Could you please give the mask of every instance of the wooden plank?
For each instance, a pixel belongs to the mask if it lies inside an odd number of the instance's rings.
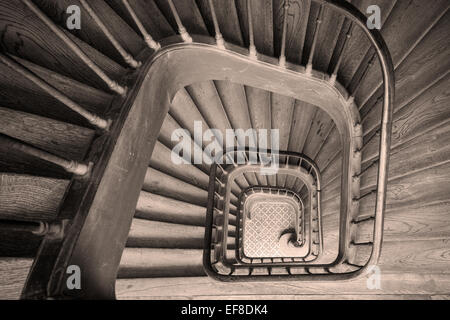
[[[438,239],[434,240],[401,241],[395,242],[388,241],[383,243],[381,255],[378,265],[382,275],[385,273],[393,274],[398,273],[413,273],[441,274],[449,274],[450,270],[450,239]],[[352,262],[357,264],[364,263],[366,257],[358,254]]]
[[[288,150],[291,127],[293,115],[295,104],[295,99],[285,96],[273,93],[272,96],[272,117],[271,121],[272,125],[272,129],[279,129],[279,149],[283,151],[284,150]]]
[[[203,226],[205,222],[206,208],[166,197],[142,191],[139,197],[136,210],[136,217],[153,220],[167,222],[190,225]]]
[[[55,179],[33,176],[18,175],[2,173],[0,176],[0,202],[2,205],[0,209],[0,214],[4,219],[33,220],[45,220],[54,218],[58,212],[61,201],[69,184],[68,180]]]
[[[447,31],[450,26],[450,11],[435,26],[397,69],[396,72],[396,90],[395,105],[397,106],[394,112],[399,110],[405,105],[416,97],[431,84],[438,79],[447,74],[450,67],[450,48],[445,42],[447,38]],[[374,108],[372,108],[363,121],[363,125],[366,131],[371,130],[378,125],[381,113],[381,108],[378,103]]]
[[[440,126],[445,126],[448,121],[450,114],[448,106],[450,102],[450,93],[449,89],[450,81],[450,73],[446,77],[439,81],[406,106],[394,114],[392,132],[392,145],[391,150],[398,148],[412,140],[417,138],[424,134],[435,129]],[[366,136],[365,143],[362,153],[363,162],[367,162],[376,158],[378,153],[379,140],[377,136],[369,140],[369,136]]]
[[[317,110],[317,107],[302,101],[296,100],[292,121],[291,128],[291,133],[288,150],[301,153],[303,150],[304,146],[310,126],[311,126],[312,120]]]
[[[148,168],[147,171],[142,189],[145,191],[154,193],[190,203],[206,207],[208,194],[206,190],[201,189],[190,184],[151,168]]]
[[[199,83],[195,83],[185,88],[192,98],[192,99],[205,120],[208,124],[210,128],[218,129],[224,134],[226,129],[232,128],[230,124],[214,83],[215,82],[209,81]]]
[[[113,10],[105,1],[101,0],[88,3],[103,23],[107,26],[109,31],[123,48],[133,56],[137,56],[143,49],[145,45],[142,38]],[[98,25],[80,3],[79,5],[81,11],[82,27],[78,30],[74,30],[73,34],[99,51],[104,53],[119,63],[125,65],[123,59],[119,54],[110,41],[101,30]],[[46,13],[49,17],[63,28],[66,28],[66,21],[70,15],[66,11],[68,7],[74,3],[68,0],[38,0],[36,3],[42,11]]]
[[[315,160],[323,145],[328,138],[330,133],[334,133],[337,134],[337,132],[333,132],[334,122],[326,112],[320,109],[316,113],[313,120],[308,133],[303,152],[305,154],[309,157]],[[343,147],[340,145],[335,145],[336,151]]]
[[[1,63],[0,68],[0,94],[1,106],[67,122],[83,126],[91,126],[86,120],[63,104],[43,91],[36,85],[30,81],[20,76]],[[108,109],[112,101],[112,96],[101,91],[68,78],[47,69],[39,67],[22,59],[16,59],[27,68],[46,80],[50,84],[74,101],[80,104],[87,110],[96,114],[103,115]]]
[[[247,297],[255,295],[287,295],[291,296],[314,295],[322,295],[325,291],[327,295],[349,295],[374,294],[378,295],[433,294],[448,294],[450,287],[450,275],[407,274],[385,274],[381,275],[381,290],[371,290],[367,288],[367,277],[362,277],[356,280],[341,282],[298,282],[256,283],[248,282],[237,285],[233,283],[218,282],[206,277],[157,278],[153,279],[119,279],[116,283],[116,294],[118,298],[145,298],[150,299],[163,296],[175,297],[218,296],[238,295]]]
[[[75,160],[83,160],[94,136],[93,130],[73,125],[43,117],[37,116],[31,114],[0,107],[0,133],[10,136],[62,157]]]
[[[158,8],[154,1],[128,0],[135,13],[145,28],[147,32],[151,35],[153,39],[158,40],[174,35],[175,33],[165,17]],[[114,9],[124,21],[135,30],[136,33],[140,35],[140,32],[133,20],[128,11],[123,5],[122,1],[114,0],[106,0],[106,3]]]
[[[199,226],[194,226],[175,224],[134,218],[131,227],[127,242],[127,247],[165,248],[194,249],[199,249],[203,248],[203,244],[204,228]]]
[[[427,204],[420,204],[408,207],[407,209],[399,208],[387,209],[384,221],[384,234],[383,238],[385,242],[394,241],[408,241],[450,238],[450,222],[447,215],[450,211],[450,201]],[[358,224],[355,241],[360,242],[364,242],[368,241],[372,238],[373,228],[373,220]]]
[[[190,249],[203,249],[204,243],[204,236],[205,230],[204,226],[196,226],[145,220],[147,219],[134,218],[131,227],[127,242],[127,247],[152,248]],[[234,238],[228,238],[228,245],[229,249],[234,248]],[[230,225],[229,236],[234,235],[235,231],[234,227]]]
[[[202,250],[192,249],[164,249],[142,248],[125,248],[123,252],[118,274],[118,278],[162,277],[167,276],[173,277],[188,276],[199,276],[204,275],[202,260]]]
[[[232,0],[213,0],[213,3],[216,15],[220,30],[225,40],[225,41],[233,43],[237,45],[243,45],[243,40],[236,8],[235,2]],[[197,3],[202,14],[203,18],[208,29],[210,35],[215,36],[215,31],[213,23],[211,10],[208,0],[198,0]]]
[[[187,31],[192,34],[205,35],[209,35],[208,31],[195,1],[196,0],[175,0],[173,1],[182,22]],[[178,28],[175,19],[168,3],[166,0],[154,0],[157,5],[168,21],[174,30],[178,31]]]
[[[342,60],[338,75],[338,81],[346,87],[349,85],[352,79],[370,47],[370,43],[362,29],[356,26],[353,30],[353,36],[348,40],[346,50]],[[381,10],[381,22],[383,26],[391,11],[396,1],[386,0],[357,0],[352,2],[364,15],[369,5],[378,5]]]
[[[450,191],[450,178],[448,174],[450,171],[450,163],[447,162],[440,165],[391,181],[388,183],[387,194],[387,209],[394,208],[408,210],[409,207],[419,204],[431,203],[441,201],[448,200],[448,196]],[[374,195],[363,198],[360,202],[360,215],[371,215],[374,211]]]
[[[2,2],[0,6],[0,29],[3,35],[2,44],[7,51],[15,55],[23,58],[54,71],[95,87],[97,88],[108,89],[104,83],[94,74],[92,70],[85,65],[54,33],[50,32],[41,20],[19,1],[15,0],[14,1]],[[123,75],[124,71],[118,64],[114,63],[105,56],[80,40],[75,37],[71,37],[83,50],[90,49],[84,52],[110,76],[116,79]],[[20,40],[16,35],[21,35]]]
[[[3,256],[0,260],[0,300],[19,300],[22,289],[23,288],[31,266],[33,259],[29,258],[5,258]]]
[[[335,160],[338,156],[337,153],[341,151],[336,151],[336,145],[341,145],[341,138],[338,130],[336,125],[330,132],[322,147],[317,155],[315,160],[317,165],[322,173],[329,167],[331,162]]]
[[[410,50],[417,51],[415,47],[417,44],[428,49],[431,56],[426,55],[424,60],[419,63],[416,67],[421,68],[426,64],[425,61],[432,61],[431,57],[438,54],[438,50],[431,47],[422,37],[429,38],[428,32],[430,27],[434,25],[437,19],[448,10],[449,5],[448,1],[444,0],[433,1],[429,4],[419,0],[412,1],[397,1],[388,20],[386,22],[381,32],[386,42],[391,54],[395,67],[399,66],[405,58],[410,54]],[[365,102],[381,83],[381,71],[376,60],[357,92],[355,100],[361,107]],[[442,30],[443,42],[439,43],[444,49],[446,30],[448,30],[448,21]],[[430,72],[435,72],[434,76],[445,69],[438,63],[436,64],[440,68]],[[416,73],[411,68],[409,74]],[[449,61],[447,59],[438,61]],[[448,20],[448,18],[443,18],[443,20]],[[397,80],[401,78],[397,75]],[[367,112],[363,111],[364,115]],[[401,82],[405,85],[405,82]]]
[[[172,134],[177,130],[183,129],[177,121],[169,114],[167,114],[164,120],[163,124],[159,133],[158,140],[162,143],[167,147],[171,149],[177,145],[178,141],[172,141]],[[191,159],[194,164],[194,152],[198,152],[202,153],[203,151],[201,147],[196,144],[193,140],[193,136],[191,135],[192,142],[191,143],[192,159]],[[210,166],[203,162],[201,164],[195,165],[205,173],[209,173]]]
[[[450,146],[447,141],[450,141],[450,125],[444,125],[424,135],[418,137],[407,142],[392,150],[391,153],[388,180],[394,180],[437,165],[450,160]],[[377,177],[378,165],[374,165],[364,172],[361,178],[361,190],[373,188],[377,183]]]
[[[207,190],[209,182],[209,178],[207,174],[203,172],[192,164],[176,164],[171,160],[172,155],[171,150],[159,142],[157,142],[154,149],[150,163],[151,167],[181,180],[189,183],[197,187]]]
[[[288,11],[286,41],[286,52],[285,52],[287,61],[298,64],[301,64],[303,49],[308,21],[309,12],[311,4],[309,0],[291,0],[289,2],[290,6]],[[274,19],[274,51],[277,58],[280,54],[284,19],[284,8],[285,0],[273,0]]]
[[[0,172],[22,175],[35,176],[69,180],[71,178],[71,174],[70,174],[60,167],[54,164],[47,162],[36,157],[20,151],[9,148],[6,144],[0,144]]]
[[[318,70],[327,73],[329,68],[329,66],[340,32],[344,21],[344,17],[340,15],[335,13],[332,9],[325,7],[323,12],[322,23],[317,38],[317,44],[315,54],[314,53],[313,66],[314,70]]]

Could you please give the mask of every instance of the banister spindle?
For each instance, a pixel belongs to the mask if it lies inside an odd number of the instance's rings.
[[[376,56],[378,55],[374,51],[364,71],[359,78],[358,81],[353,89],[350,97],[349,100],[349,101],[353,102],[355,94],[358,90],[362,83],[364,78],[365,78],[375,61]]]
[[[193,42],[191,37],[187,31],[183,24],[176,8],[173,2],[173,0],[168,0],[169,5],[172,12],[174,16],[176,23],[177,24],[179,33],[182,38],[184,42],[189,43]]]
[[[88,4],[86,0],[79,0],[82,5],[97,25],[99,26],[100,30],[104,33],[106,37],[111,43],[127,64],[134,69],[138,68],[141,64],[141,62],[135,60],[131,54],[127,52],[110,31],[97,14],[92,7]]]
[[[122,2],[125,7],[129,13],[142,35],[148,47],[156,51],[160,49],[161,45],[151,37],[138,17],[134,9],[130,5],[128,0],[122,0]]]
[[[285,53],[286,49],[287,27],[288,16],[288,12],[290,5],[289,0],[285,0],[284,9],[284,19],[283,23],[282,40],[281,52],[280,55],[279,64],[281,67],[285,67],[286,61],[286,57]]]
[[[342,48],[339,54],[338,59],[335,66],[332,74],[330,78],[330,83],[333,84],[334,84],[337,78],[337,74],[341,64],[348,41],[351,38],[352,34],[354,25],[351,21],[350,26],[343,43]]]
[[[44,236],[48,235],[54,237],[59,237],[63,236],[64,232],[64,226],[66,225],[66,221],[64,220],[60,222],[34,221],[19,221],[5,220],[1,219],[0,222],[0,232],[24,232],[31,233],[38,236]]]
[[[111,90],[121,95],[126,95],[126,88],[121,86],[116,82],[114,81],[98,66],[81,50],[75,42],[66,35],[62,29],[61,29],[50,19],[30,0],[22,0],[23,3],[52,31],[85,63],[88,67],[102,79]]]
[[[324,9],[324,5],[322,4],[321,3],[315,26],[315,32],[314,30],[313,40],[307,65],[306,70],[306,74],[311,74],[313,66],[313,61],[315,50],[316,49],[318,36],[322,22],[322,17]]]
[[[89,172],[91,166],[71,160],[68,160],[50,153],[46,151],[39,149],[26,143],[11,137],[1,134],[0,135],[0,142],[8,149],[16,150],[32,156],[54,164],[62,168],[66,171],[75,175],[79,176],[83,176]]]
[[[253,24],[252,13],[252,6],[251,1],[253,0],[247,0],[247,8],[248,18],[249,38],[249,52],[250,58],[255,59],[257,59],[257,50],[255,45],[254,36]]]
[[[81,116],[94,126],[98,128],[103,130],[107,130],[110,122],[86,110],[82,107],[55,88],[40,78],[32,72],[11,58],[4,54],[0,52],[0,62],[4,64],[11,69],[16,72],[20,74],[27,79],[31,81],[43,90]]]
[[[220,30],[220,28],[215,10],[215,6],[214,5],[213,0],[209,0],[209,4],[213,21],[215,32],[215,37],[217,46],[222,49],[225,49],[225,45],[223,36]]]

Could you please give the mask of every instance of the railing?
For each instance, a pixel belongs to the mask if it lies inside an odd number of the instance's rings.
[[[232,187],[238,178],[245,179],[245,173],[251,173],[258,174],[259,170],[265,172],[268,168],[264,166],[266,156],[272,159],[272,153],[265,154],[255,151],[251,151],[247,148],[230,151],[223,156],[224,163],[231,160],[232,164],[227,166],[218,164],[211,169],[214,174],[214,179],[211,175],[210,185],[214,185],[214,193],[208,196],[215,199],[213,208],[208,207],[207,220],[211,216],[212,224],[207,224],[205,232],[204,262],[206,267],[224,271],[231,275],[238,269],[241,273],[244,269],[249,272],[255,268],[267,268],[267,273],[277,267],[301,267],[316,260],[323,250],[323,244],[320,211],[320,176],[317,166],[306,156],[290,152],[278,152],[275,157],[281,159],[274,173],[267,171],[277,182],[278,174],[285,175],[286,180],[278,184],[262,186],[258,185],[249,185],[246,189],[239,190],[237,208],[233,212],[237,222],[235,263],[230,262],[227,252],[228,227],[230,222],[231,195],[236,192]],[[307,212],[309,216],[309,242],[305,242],[301,237],[298,242],[299,248],[306,246],[304,254],[298,254],[294,257],[290,257],[263,259],[248,259],[243,252],[242,237],[246,198],[250,192],[267,190],[273,194],[290,196],[298,200],[302,208],[297,214],[304,214],[303,202],[297,192],[302,188],[303,184],[307,186],[309,192],[307,196],[309,204]],[[305,221],[303,217],[300,235],[305,235]],[[285,186],[288,176],[292,178],[291,187]],[[214,233],[216,237],[212,244],[208,242]],[[211,252],[215,253],[211,261]],[[267,182],[271,179],[266,176]],[[237,161],[240,156],[241,162]]]
[[[364,196],[359,196],[359,180],[361,173],[361,139],[355,139],[349,151],[349,165],[352,178],[348,181],[344,180],[347,187],[352,185],[350,212],[341,212],[340,230],[339,234],[340,242],[339,255],[333,263],[326,265],[319,265],[306,268],[308,274],[294,274],[290,268],[286,268],[286,274],[277,273],[273,277],[269,269],[266,278],[259,275],[252,275],[250,268],[247,274],[236,274],[236,270],[243,267],[243,265],[229,263],[226,258],[226,250],[222,251],[221,259],[211,258],[211,250],[214,250],[215,245],[212,241],[211,234],[215,219],[213,214],[223,206],[220,202],[222,198],[215,199],[219,193],[215,190],[214,179],[216,179],[216,165],[211,168],[209,195],[207,214],[207,227],[205,231],[204,268],[207,274],[216,279],[226,281],[254,280],[258,281],[262,279],[266,280],[274,277],[278,279],[316,280],[327,279],[347,279],[362,274],[369,266],[377,263],[381,250],[383,231],[383,217],[386,198],[386,190],[389,154],[392,125],[392,118],[394,95],[394,75],[392,62],[387,48],[378,30],[370,30],[366,27],[364,15],[350,4],[344,1],[328,0],[312,0],[320,5],[313,37],[312,45],[305,73],[311,75],[313,68],[313,57],[325,7],[345,16],[351,22],[337,61],[329,80],[330,84],[335,85],[339,69],[348,39],[352,36],[354,25],[360,26],[376,50],[365,72],[367,72],[375,57],[375,53],[378,57],[382,68],[384,84],[384,101],[382,117],[380,140],[380,156],[377,183],[375,211],[374,217],[358,218],[358,203]],[[360,223],[374,220],[373,240],[362,243],[354,242],[353,237]],[[351,254],[355,255],[354,249],[359,247],[371,248],[371,254],[364,265],[358,265],[350,262]],[[290,1],[286,1],[284,8],[284,18],[281,51],[279,65],[284,68],[286,64],[285,50],[286,32],[286,21]],[[251,14],[251,1],[247,1],[249,15],[249,38],[250,48],[249,58],[257,59],[257,51],[254,45],[254,38]],[[351,130],[357,136],[361,136],[362,129],[358,119]],[[223,220],[227,222],[227,205],[223,211],[225,216]],[[349,105],[354,103],[353,95],[349,95]],[[365,73],[363,73],[359,82],[365,77]],[[353,93],[357,91],[358,87],[354,87]],[[214,265],[221,263],[219,269]],[[315,270],[314,274],[310,274],[311,269]],[[224,222],[224,229],[226,232],[226,222]],[[346,221],[350,218],[350,224]],[[334,267],[337,271],[331,271]],[[343,178],[346,172],[344,169]]]
[[[247,1],[249,25],[249,49],[239,48],[228,43],[223,39],[213,3],[209,1],[215,31],[214,40],[189,34],[182,22],[173,1],[169,3],[181,36],[156,42],[145,29],[127,0],[121,0],[139,29],[152,54],[142,65],[124,50],[109,31],[107,26],[85,0],[83,6],[129,66],[138,69],[133,80],[134,86],[128,88],[110,77],[86,55],[66,33],[50,19],[30,0],[21,1],[53,32],[114,92],[122,97],[115,105],[116,112],[106,119],[90,113],[15,61],[6,53],[1,55],[1,61],[79,114],[99,130],[100,151],[88,160],[92,164],[84,178],[74,177],[58,218],[62,221],[69,220],[62,239],[54,239],[50,234],[44,239],[24,290],[22,297],[27,298],[74,296],[80,298],[114,298],[114,284],[121,254],[124,247],[142,182],[158,133],[169,107],[169,102],[177,90],[196,81],[214,79],[218,76],[264,89],[268,79],[273,79],[271,90],[297,97],[322,108],[334,119],[344,141],[350,142],[342,148],[348,156],[343,162],[343,181],[346,188],[342,193],[344,198],[350,198],[349,202],[342,205],[340,233],[342,240],[340,246],[341,255],[334,265],[314,265],[316,274],[311,274],[311,265],[297,268],[281,266],[281,272],[286,269],[287,275],[275,275],[276,267],[265,280],[287,279],[302,280],[336,280],[350,278],[363,273],[368,266],[377,262],[381,249],[394,95],[394,73],[390,54],[378,30],[368,30],[365,16],[348,2],[341,0],[312,0],[320,5],[321,13],[328,8],[344,16],[365,33],[375,50],[382,68],[384,84],[384,101],[380,133],[380,151],[375,212],[373,216],[363,219],[355,217],[351,207],[360,196],[352,193],[352,186],[359,186],[361,136],[361,127],[353,98],[354,91],[348,94],[336,80],[340,64],[341,56],[330,77],[314,71],[312,63],[321,22],[321,14],[317,17],[312,46],[306,69],[289,63],[285,57],[288,0],[285,5],[281,56],[276,61],[258,53],[254,39],[251,1]],[[375,221],[373,242],[361,244],[349,240],[348,224],[355,228],[368,219]],[[78,292],[65,292],[66,267],[71,264],[78,264],[83,271],[82,290]],[[365,265],[355,265],[346,259],[348,247],[370,246],[372,254]],[[247,280],[262,280],[259,276],[246,275],[242,278],[218,274],[208,266],[208,249],[204,255],[207,274],[224,281]],[[73,164],[26,146],[20,150],[72,169]],[[39,232],[40,222],[25,224],[10,222],[17,229]],[[207,226],[212,226],[212,211],[215,205],[214,196],[209,196]],[[241,69],[244,63],[251,70],[262,75],[258,79],[234,70]],[[177,57],[184,54],[190,59],[196,70],[190,65],[178,66]],[[350,269],[335,275],[329,268],[345,265]],[[216,183],[209,185],[209,195],[215,195]],[[80,163],[74,173],[84,173],[86,168]],[[212,165],[211,179],[215,180],[217,165]],[[281,87],[276,81],[281,78],[290,79]],[[205,243],[211,243],[211,233],[206,231]],[[172,74],[172,78],[157,77],[156,74]],[[309,94],[318,90],[322,92],[320,96]],[[320,191],[316,198],[320,205]],[[318,205],[318,217],[322,216]],[[340,55],[345,52],[345,44]]]

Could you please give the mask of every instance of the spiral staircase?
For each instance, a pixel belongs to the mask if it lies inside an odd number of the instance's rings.
[[[200,299],[421,298],[448,298],[450,294],[450,145],[449,71],[450,67],[450,4],[448,0],[355,0],[349,1],[331,0],[0,0],[0,299],[94,298],[143,299]],[[253,129],[279,129],[279,168],[276,174],[260,174],[261,164],[175,164],[170,151],[179,143],[172,134],[182,128],[193,137],[196,123],[201,123],[202,130]],[[249,221],[256,221],[249,204],[267,199],[275,199],[296,208],[295,235],[296,247],[249,258]],[[367,30],[363,13],[374,3],[381,8],[382,30]],[[81,290],[66,288],[69,265],[81,267]],[[81,8],[81,29],[69,30],[66,24],[71,4]],[[367,279],[376,264],[380,271],[380,287],[368,288]],[[208,142],[191,141],[191,148],[205,155]],[[237,141],[245,160],[250,158],[249,141]]]

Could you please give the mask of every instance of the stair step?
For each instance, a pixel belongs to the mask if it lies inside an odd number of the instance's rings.
[[[199,206],[182,201],[151,193],[144,191],[142,191],[139,197],[136,212],[136,217],[152,220],[182,224],[187,224],[192,225],[203,226],[204,224],[206,213],[206,207]]]
[[[7,135],[59,156],[74,160],[83,160],[95,134],[93,130],[51,119],[27,113],[0,107],[0,133]]]
[[[155,145],[150,163],[151,167],[167,174],[191,184],[202,189],[207,190],[209,183],[209,176],[205,173],[196,167],[190,164],[176,164],[171,160],[172,155],[172,151],[161,143],[157,141]]]
[[[28,258],[20,258],[0,257],[0,300],[15,300],[19,299],[30,269],[34,259]]]
[[[140,248],[126,248],[123,252],[118,275],[118,278],[160,277],[167,276],[175,277],[186,276],[199,276],[204,274],[202,263],[202,250],[190,249],[162,249]]]
[[[207,191],[166,174],[152,168],[148,168],[142,190],[149,192],[170,197],[175,199],[202,206],[206,206],[207,202]]]
[[[203,35],[209,35],[202,17],[195,0],[172,0],[175,6],[182,22],[188,33],[192,34]],[[157,5],[163,13],[167,20],[170,24],[174,30],[179,31],[173,14],[167,1],[163,0],[154,0]]]
[[[321,295],[317,298],[322,298],[324,292],[336,295],[337,299],[344,295],[371,295],[375,294],[381,297],[389,295],[428,294],[428,295],[447,294],[450,289],[450,274],[438,274],[430,275],[425,273],[417,274],[406,273],[402,274],[394,274],[384,273],[381,277],[381,289],[374,293],[373,289],[367,288],[367,277],[361,277],[351,281],[297,282],[279,282],[275,283],[261,282],[250,282],[237,284],[235,283],[219,282],[207,277],[190,277],[139,279],[118,279],[116,283],[116,294],[118,299],[201,299],[219,297],[239,297],[239,299],[252,299],[255,295],[265,297],[279,297],[283,295],[291,299],[301,299],[306,295]]]
[[[416,85],[420,88],[425,83],[429,83],[430,79],[434,79],[441,73],[448,69],[435,61],[448,61],[448,59],[434,57],[445,52],[445,41],[449,24],[445,20],[450,17],[448,10],[448,1],[444,0],[433,1],[429,6],[423,2],[419,2],[413,6],[408,2],[397,2],[383,28],[381,32],[391,54],[394,66],[398,66],[403,59],[415,51],[420,47],[419,51],[423,52],[424,56],[414,60],[414,66],[401,62],[406,69],[406,74],[410,75],[414,74],[414,78],[420,81],[403,81],[400,71],[396,69],[396,83],[404,85],[411,94],[417,91]],[[381,83],[381,70],[377,59],[374,64],[367,74],[355,96],[355,100],[362,108],[362,114],[366,114],[366,109],[371,105],[363,106],[364,103]],[[437,34],[428,29],[436,22],[436,18],[444,13],[448,18],[443,17],[439,22],[440,27],[434,28]],[[438,37],[433,41],[434,45],[427,41],[432,33]],[[407,24],[401,22],[404,16],[412,17]],[[402,96],[401,90],[396,90],[396,101]],[[425,74],[418,74],[417,69],[423,70]],[[423,40],[422,37],[426,32],[430,32]],[[419,64],[415,61],[423,61]],[[418,47],[414,47],[419,43]],[[407,59],[411,61],[409,56]]]
[[[139,196],[136,212],[136,217],[144,219],[165,222],[187,225],[204,226],[206,213],[206,207],[204,207],[160,195],[155,194],[141,190],[140,198]],[[230,216],[229,219],[230,224],[235,225],[237,220],[234,216]]]
[[[160,248],[196,249],[203,249],[205,228],[202,226],[185,225],[170,223],[134,218],[132,224],[128,238],[127,247]],[[228,241],[230,250],[234,245],[234,238],[229,238]],[[230,234],[234,234],[234,226],[231,230]]]
[[[0,64],[0,83],[4,90],[1,90],[0,95],[1,106],[33,114],[79,125],[87,126],[91,125],[86,120],[63,104],[40,89],[37,85],[17,74],[3,64]],[[45,68],[41,67],[26,60],[14,57],[18,62],[44,80],[59,91],[75,102],[79,104],[88,111],[100,115],[104,114],[109,108],[112,102],[113,96],[100,90],[84,84]]]
[[[170,25],[155,3],[154,1],[128,0],[129,3],[134,10],[139,19],[147,31],[152,37],[153,39],[158,40],[174,35],[175,33]],[[115,11],[119,13],[120,17],[125,21],[140,35],[139,31],[132,18],[127,10],[120,1],[112,0],[105,0]]]
[[[8,31],[4,34],[3,41],[6,50],[10,53],[33,62],[39,65],[82,82],[98,88],[108,89],[104,83],[73,52],[29,9],[17,1],[0,3],[0,28]],[[90,46],[74,36],[66,30],[62,29],[92,60],[110,76],[116,79],[124,74],[124,69]],[[26,27],[19,21],[26,21]]]
[[[2,205],[0,209],[0,215],[2,219],[23,220],[47,220],[55,218],[58,212],[61,201],[63,198],[70,181],[68,180],[49,178],[34,176],[0,173],[0,202]]]
[[[127,25],[103,0],[99,1],[95,1],[89,4],[103,23],[107,25],[109,30],[120,44],[130,53],[136,57],[144,47],[143,41],[132,28]],[[122,58],[102,31],[86,10],[80,5],[82,20],[82,28],[76,31],[76,36],[101,52],[105,53],[112,59],[125,66]],[[67,8],[74,3],[68,0],[40,0],[36,2],[40,9],[44,12],[56,23],[64,28],[66,27],[66,21],[69,16],[66,12]]]

